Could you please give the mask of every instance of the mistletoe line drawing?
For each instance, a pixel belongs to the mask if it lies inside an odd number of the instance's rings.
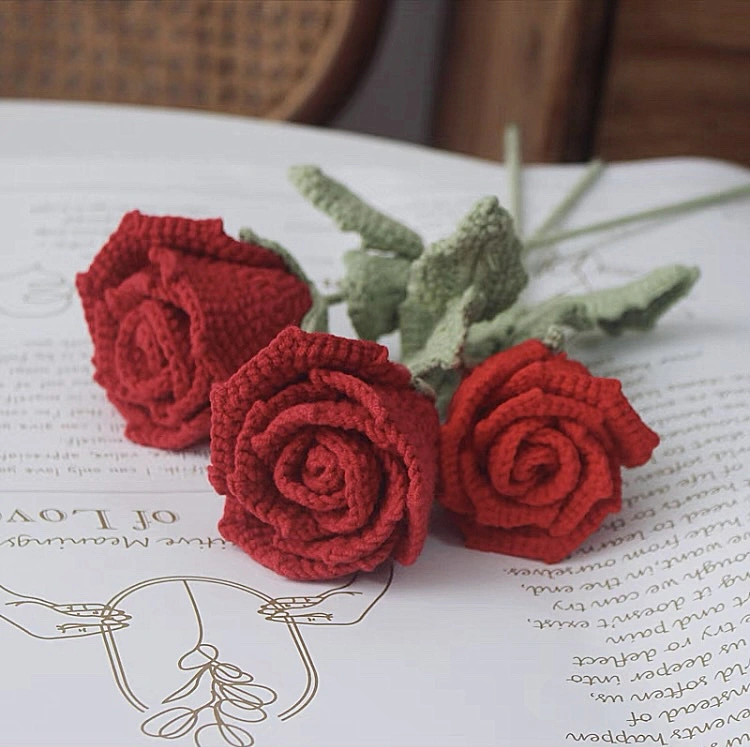
[[[224,744],[234,747],[250,747],[256,742],[251,728],[272,718],[284,722],[298,715],[312,703],[319,689],[319,674],[301,629],[319,626],[350,626],[361,622],[389,588],[393,579],[393,565],[387,564],[371,574],[357,573],[341,585],[320,592],[302,595],[274,597],[258,589],[230,580],[205,576],[168,576],[144,579],[118,592],[106,603],[59,604],[40,597],[20,594],[0,584],[0,619],[34,639],[52,640],[100,637],[115,685],[125,701],[142,716],[140,731],[150,738],[175,740],[191,736],[196,747]],[[304,681],[295,699],[286,706],[278,689],[256,679],[248,667],[222,656],[220,642],[210,638],[196,590],[200,587],[224,589],[252,598],[255,612],[263,622],[286,630],[302,669]],[[148,697],[134,686],[118,634],[131,627],[136,620],[137,612],[128,610],[138,592],[167,585],[184,593],[192,619],[181,622],[181,628],[195,626],[194,644],[180,654],[173,666],[180,678],[179,685],[157,699]]]

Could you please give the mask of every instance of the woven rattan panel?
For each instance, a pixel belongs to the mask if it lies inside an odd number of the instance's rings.
[[[0,0],[0,96],[115,102],[198,108],[276,118],[294,118],[330,67],[347,32],[356,3],[348,0]]]

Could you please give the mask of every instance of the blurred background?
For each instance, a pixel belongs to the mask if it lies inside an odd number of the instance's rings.
[[[189,108],[304,122],[409,141],[492,159],[501,159],[504,124],[515,121],[522,126],[525,160],[535,162],[581,161],[596,155],[611,160],[680,155],[714,156],[750,166],[750,0],[0,0],[0,97],[105,101]]]

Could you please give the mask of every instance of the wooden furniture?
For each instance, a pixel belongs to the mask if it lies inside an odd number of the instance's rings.
[[[3,0],[0,4],[0,96],[128,103],[192,108],[316,123],[329,116],[343,101],[371,55],[379,30],[386,0],[53,0]]]
[[[445,59],[436,109],[434,143],[441,147],[494,159],[501,158],[503,126],[514,120],[523,126],[525,159],[535,161],[572,161],[599,155],[610,160],[676,155],[706,155],[750,164],[750,3],[742,0],[539,0],[454,0],[447,33]]]

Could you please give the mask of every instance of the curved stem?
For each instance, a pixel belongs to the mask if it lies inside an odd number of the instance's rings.
[[[198,627],[198,643],[196,644],[196,648],[200,646],[203,642],[204,634],[203,622],[194,596],[187,581],[183,580],[183,584],[190,601],[196,620]]]
[[[524,250],[527,251],[534,248],[555,244],[565,240],[596,232],[619,227],[632,223],[646,220],[663,218],[729,201],[734,199],[750,196],[750,185],[744,185],[738,187],[714,193],[700,197],[634,213],[603,221],[587,226],[531,239],[525,243]]]
[[[543,222],[533,233],[526,243],[525,248],[542,237],[546,235],[564,219],[581,199],[591,188],[603,172],[604,168],[604,162],[598,159],[590,162],[585,172]]]
[[[520,239],[523,233],[523,207],[521,149],[520,131],[517,125],[509,123],[504,132],[504,152],[505,164],[508,172],[510,213],[514,223],[516,233]]]

